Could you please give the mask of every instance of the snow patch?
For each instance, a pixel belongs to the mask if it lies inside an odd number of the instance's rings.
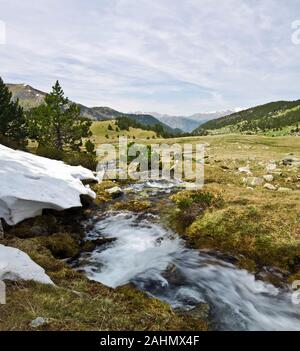
[[[44,284],[55,285],[45,272],[43,268],[42,268],[33,261],[31,259],[27,254],[15,248],[0,245],[0,280],[9,280],[16,281],[20,280],[31,281],[35,281]]]
[[[67,165],[62,162],[41,157],[28,153],[8,148],[0,144],[0,218],[2,218],[10,225],[14,225],[28,218],[34,217],[41,214],[43,209],[65,210],[69,208],[82,206],[80,196],[85,195],[95,198],[95,194],[89,187],[83,185],[82,180],[97,180],[93,172],[80,166],[75,167]]]

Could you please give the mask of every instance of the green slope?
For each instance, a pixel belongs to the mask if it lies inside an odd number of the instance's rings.
[[[195,130],[194,133],[200,132],[204,130],[224,130],[224,132],[263,132],[283,130],[288,127],[293,128],[297,128],[298,123],[300,123],[300,100],[295,101],[283,101],[273,102],[245,110],[214,120],[212,120],[202,125]]]
[[[108,107],[95,107],[91,109],[101,115],[102,115],[104,119],[109,119],[128,118],[137,122],[140,124],[144,125],[149,126],[161,125],[163,127],[164,131],[169,133],[172,134],[180,134],[182,131],[178,129],[174,129],[165,124],[166,123],[161,122],[156,118],[151,115],[147,114],[132,114],[122,113],[118,111],[112,109]]]

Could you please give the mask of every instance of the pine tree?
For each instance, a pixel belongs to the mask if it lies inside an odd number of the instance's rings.
[[[80,109],[75,103],[70,103],[69,99],[65,96],[63,90],[57,80],[50,94],[46,95],[45,99],[45,103],[36,108],[32,109],[29,114],[28,121],[28,128],[30,132],[30,137],[39,142],[39,145],[53,147],[60,151],[68,150],[80,151],[80,149],[83,144],[82,139],[91,136],[90,128],[92,123],[89,119],[81,117],[80,113]]]
[[[87,153],[94,155],[96,155],[95,145],[92,141],[88,140],[85,143],[85,148]]]
[[[0,136],[1,136],[9,140],[14,141],[17,145],[22,147],[26,145],[26,139],[27,135],[25,123],[25,118],[23,110],[19,105],[18,100],[14,101],[12,99],[12,94],[4,83],[0,76]]]

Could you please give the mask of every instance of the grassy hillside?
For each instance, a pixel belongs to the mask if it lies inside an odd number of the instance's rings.
[[[95,107],[91,109],[97,112],[97,113],[102,115],[105,119],[115,119],[125,117],[135,121],[141,124],[149,126],[154,126],[158,124],[162,126],[165,132],[167,132],[171,134],[181,133],[181,130],[177,129],[174,129],[170,127],[166,124],[160,121],[156,118],[151,115],[147,114],[128,114],[119,112],[108,107]]]
[[[284,101],[274,102],[252,108],[242,111],[214,120],[208,122],[202,125],[195,130],[194,133],[198,133],[202,130],[210,130],[222,133],[241,132],[266,133],[273,132],[279,134],[294,134],[299,133],[298,126],[300,122],[300,100],[290,102]]]
[[[147,131],[140,129],[133,128],[129,128],[129,131],[117,131],[117,128],[115,120],[110,121],[98,121],[93,123],[91,130],[93,134],[93,138],[92,138],[96,145],[104,143],[118,143],[118,137],[124,136],[128,137],[128,139],[133,141],[134,137],[136,141],[141,140],[152,140],[157,137],[155,132],[151,131]],[[108,129],[110,125],[113,130]]]

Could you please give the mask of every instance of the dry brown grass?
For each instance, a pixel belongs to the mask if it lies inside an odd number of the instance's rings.
[[[260,177],[266,174],[265,166],[272,160],[280,161],[284,156],[290,153],[300,156],[300,138],[286,137],[274,138],[258,136],[232,136],[193,138],[194,142],[201,140],[211,144],[206,153],[210,156],[205,167],[205,184],[204,191],[214,194],[222,194],[223,204],[221,208],[212,207],[206,211],[204,215],[199,215],[190,226],[185,227],[184,234],[197,248],[210,248],[219,250],[236,256],[243,255],[242,261],[253,270],[264,265],[272,265],[294,272],[299,270],[300,256],[300,227],[299,223],[300,209],[300,169],[279,165],[283,175],[277,175],[272,183],[278,187],[287,187],[293,191],[285,193],[263,189],[263,186],[248,188],[243,184],[242,179],[245,175],[238,173],[238,167],[249,165],[254,176]]]

